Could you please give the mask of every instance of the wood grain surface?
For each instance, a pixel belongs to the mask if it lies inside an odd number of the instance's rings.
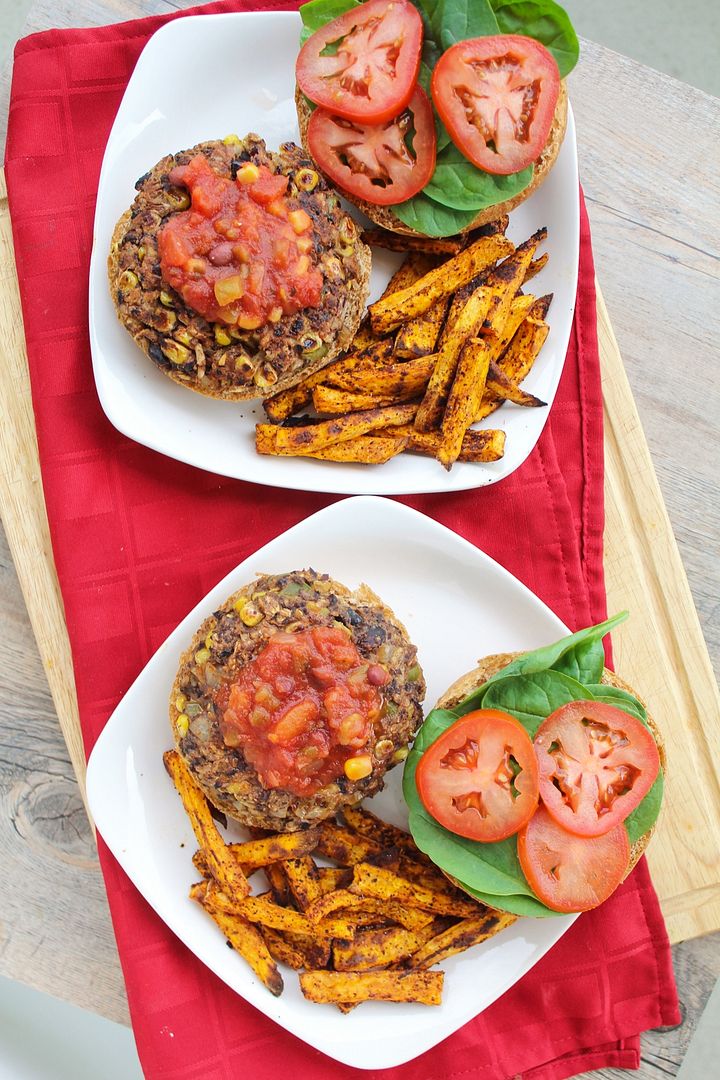
[[[585,41],[583,59],[570,84],[578,127],[582,176],[589,207],[598,272],[713,662],[720,668],[720,627],[718,623],[720,500],[716,479],[720,447],[718,386],[714,374],[714,341],[718,335],[718,245],[720,217],[715,161],[720,129],[720,106],[714,99]],[[127,1019],[124,992],[92,839],[5,542],[0,545],[0,650],[6,676],[0,687],[0,804],[0,862],[10,870],[0,878],[0,972],[118,1020]],[[674,946],[673,953],[685,1020],[676,1031],[650,1033],[643,1038],[642,1080],[675,1075],[704,1004],[720,971],[720,933]],[[27,31],[62,25],[90,25],[187,6],[129,0],[40,1],[31,9]],[[692,165],[666,153],[668,130],[685,130],[694,148]],[[0,126],[4,128],[9,79],[6,72],[1,88]],[[634,657],[624,655],[621,635],[615,646],[625,675]],[[613,596],[612,549],[608,553],[608,589]],[[591,1075],[607,1078],[624,1075],[612,1069]],[[678,668],[693,667],[677,656],[672,659]]]

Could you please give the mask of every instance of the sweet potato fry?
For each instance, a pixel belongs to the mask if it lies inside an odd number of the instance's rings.
[[[337,942],[332,946],[333,968],[337,971],[366,971],[378,968],[385,968],[409,956],[420,949],[419,936],[399,926],[381,929],[369,929],[358,931],[352,941]]]
[[[274,902],[281,906],[287,906],[290,902],[290,893],[288,880],[283,864],[279,863],[271,863],[264,868],[264,872],[270,886],[270,891]]]
[[[376,394],[371,391],[350,392],[322,384],[313,388],[313,406],[318,414],[341,415],[352,412],[361,412],[380,407],[387,407],[397,402],[418,397],[420,393],[411,386],[404,396],[402,393]]]
[[[368,410],[305,426],[275,428],[276,452],[287,455],[310,453],[342,441],[347,441],[381,428],[409,422],[413,419],[417,410],[417,405],[400,405]],[[257,425],[256,429],[266,427],[269,425]]]
[[[352,938],[354,929],[347,921],[338,919],[325,919],[315,923],[310,922],[305,915],[289,908],[281,907],[265,896],[248,896],[238,901],[232,899],[212,881],[192,886],[190,894],[192,899],[198,899],[198,893],[211,900],[216,908],[229,914],[240,913],[251,922],[268,926],[276,930],[293,932],[310,937],[319,935],[324,938]]]
[[[192,896],[211,916],[233,947],[247,962],[263,983],[273,995],[278,996],[283,992],[283,981],[276,964],[260,931],[243,915],[235,913],[229,913],[218,906],[214,900],[212,891],[205,886],[204,891],[199,890]]]
[[[403,323],[424,313],[440,299],[451,294],[481,271],[512,252],[514,246],[501,235],[481,238],[410,286],[379,300],[369,308],[372,328],[378,334],[389,333]]]
[[[316,852],[326,858],[331,859],[343,866],[352,866],[357,863],[367,861],[371,856],[375,856],[381,853],[384,846],[381,839],[376,840],[369,836],[358,836],[352,830],[345,828],[330,821],[323,821],[320,826],[320,834],[316,848]]]
[[[300,858],[292,858],[285,861],[284,866],[288,881],[290,891],[297,906],[303,912],[315,901],[319,899],[323,894],[318,880],[317,869],[313,860],[308,855]]]
[[[498,365],[504,375],[516,384],[521,382],[528,374],[548,334],[549,330],[547,323],[538,321],[533,318],[528,317],[521,325],[505,352],[499,360]]]
[[[381,299],[394,293],[404,289],[417,281],[437,265],[437,259],[427,253],[419,251],[408,251],[406,258],[391,277],[382,294]],[[360,348],[376,340],[379,335],[373,330],[369,314],[366,314],[353,340],[353,348]]]
[[[425,313],[405,323],[399,328],[395,340],[394,357],[416,358],[430,355],[434,353],[439,336],[442,329],[450,301],[447,296],[439,300]]]
[[[276,960],[286,964],[294,970],[299,970],[307,967],[306,958],[300,949],[279,932],[268,927],[262,927],[262,934],[271,957]]]
[[[407,966],[413,969],[426,969],[448,957],[471,947],[489,938],[515,921],[516,916],[487,908],[476,915],[462,920],[429,940],[408,958]]]
[[[317,867],[317,874],[319,886],[322,894],[334,891],[342,888],[346,888],[352,880],[352,870],[348,868],[322,867]]]
[[[380,368],[359,368],[351,372],[342,372],[332,380],[332,386],[355,393],[368,393],[380,396],[397,394],[412,390],[417,394],[421,393],[432,373],[435,363],[435,357],[427,354],[404,362],[387,364]]]
[[[471,917],[477,913],[477,905],[473,900],[449,897],[445,894],[407,881],[391,871],[372,866],[366,863],[361,863],[354,866],[353,881],[349,888],[349,892],[385,900],[394,899],[411,906],[442,915],[455,915],[461,917]]]
[[[383,821],[363,806],[353,807],[348,806],[343,808],[342,814],[350,829],[364,837],[369,838],[383,848],[389,848],[396,847],[403,853],[414,860],[432,866],[431,861],[418,849],[409,833],[387,822]]]
[[[164,765],[181,799],[212,876],[229,896],[240,899],[249,893],[250,887],[238,860],[223,841],[212,817],[206,798],[194,781],[184,761],[175,750],[163,754]]]
[[[360,895],[345,889],[340,889],[333,893],[326,894],[309,907],[305,913],[311,922],[320,923],[333,913],[343,911],[343,917],[353,923],[355,919],[354,910],[371,913],[377,917],[386,917],[406,928],[415,931],[419,930],[432,921],[432,916],[426,912],[392,900]]]
[[[331,461],[362,464],[383,464],[403,451],[407,444],[402,444],[400,440],[393,440],[386,438],[367,436],[362,436],[357,439],[332,445],[322,449],[312,454],[306,454],[301,456]]]
[[[315,848],[319,837],[319,829],[309,829],[304,831],[274,835],[241,843],[234,843],[229,845],[231,852],[246,869],[258,869],[272,863],[306,855]]]
[[[443,981],[443,971],[373,972],[354,973],[350,972],[314,971],[300,974],[301,990],[307,999],[320,1003],[351,1004],[367,1000],[380,1000],[400,1002],[412,1002],[429,1005],[439,1005],[441,1001]]]
[[[367,244],[398,252],[418,252],[431,255],[453,255],[460,251],[466,244],[465,237],[435,238],[416,236],[406,236],[380,228],[365,229],[362,234],[362,239]]]
[[[535,396],[523,390],[505,374],[495,361],[490,361],[486,382],[486,389],[500,398],[507,400],[524,407],[535,407],[546,406],[547,403]]]

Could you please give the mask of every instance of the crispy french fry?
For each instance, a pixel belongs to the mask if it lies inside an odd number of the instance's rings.
[[[491,361],[486,381],[486,389],[490,392],[503,399],[525,407],[537,407],[546,406],[547,403],[535,396],[523,390],[505,374],[495,361]]]
[[[441,1001],[443,981],[443,971],[373,972],[350,972],[314,971],[300,974],[300,985],[305,998],[320,1003],[350,1004],[368,1000],[380,1000],[400,1002],[413,1002],[430,1005],[439,1005]]]
[[[454,255],[466,245],[463,237],[435,238],[417,236],[406,236],[380,228],[365,229],[362,234],[362,239],[367,244],[398,252],[418,252],[434,255]]]
[[[192,886],[190,894],[192,899],[198,899],[197,892],[200,887],[203,891],[202,895],[212,900],[216,909],[231,914],[239,913],[251,922],[268,926],[272,929],[291,932],[311,937],[317,935],[327,938],[352,938],[354,929],[347,921],[338,919],[327,919],[314,923],[309,921],[305,915],[288,908],[281,907],[265,896],[247,896],[240,900],[233,900],[212,881]]]
[[[323,894],[347,887],[352,879],[352,870],[348,868],[318,867],[317,872],[318,881],[322,895]]]
[[[265,926],[261,931],[270,955],[276,960],[286,964],[295,970],[299,970],[308,966],[306,962],[306,957],[300,949],[278,931]]]
[[[440,299],[451,294],[485,268],[514,251],[512,244],[501,235],[481,238],[410,286],[379,300],[369,308],[372,328],[378,334],[389,333],[403,323],[424,313]]]
[[[193,897],[211,916],[233,947],[246,961],[273,995],[278,996],[283,992],[283,981],[277,966],[268,949],[265,939],[255,926],[242,915],[225,911],[218,907],[213,898],[212,891],[208,888],[207,883],[202,883],[202,890],[197,890]]]
[[[194,781],[184,761],[176,751],[172,750],[163,755],[165,767],[172,780],[187,813],[197,840],[204,854],[207,866],[213,877],[228,895],[239,899],[248,895],[250,887],[238,861],[223,841],[212,817],[206,798]]]
[[[413,969],[426,969],[448,957],[462,951],[489,938],[515,921],[516,916],[488,908],[480,909],[477,915],[464,919],[430,939],[408,958],[407,965]]]
[[[357,863],[366,861],[372,856],[376,856],[381,853],[384,847],[382,839],[376,840],[367,835],[361,836],[356,835],[352,830],[345,828],[330,821],[325,821],[320,824],[320,835],[317,843],[316,852],[326,858],[331,859],[343,866],[352,866]]]
[[[403,324],[398,330],[395,340],[394,355],[398,357],[414,358],[427,356],[434,353],[449,305],[450,300],[447,296],[439,300],[425,313]]]
[[[424,397],[415,417],[415,428],[424,433],[439,427],[455,374],[459,356],[466,342],[477,333],[486,317],[494,295],[491,289],[481,286],[470,295],[437,354],[437,360]]]
[[[352,392],[374,394],[379,396],[396,394],[411,391],[421,393],[432,373],[435,363],[435,356],[427,355],[403,362],[388,364],[378,369],[360,368],[352,372],[342,373],[332,379],[332,384],[338,388]]]
[[[300,456],[329,461],[364,464],[383,464],[399,454],[405,449],[407,443],[389,438],[369,436],[361,436],[356,439],[332,445],[319,450],[311,454],[305,454]]]
[[[383,407],[352,414],[320,422],[313,425],[275,428],[276,453],[293,455],[313,452],[342,441],[347,441],[381,428],[410,422],[414,417],[418,407],[413,404]],[[257,425],[255,430],[264,428],[269,425]]]
[[[381,299],[411,285],[422,277],[437,264],[437,260],[427,253],[415,251],[410,251],[400,266],[391,277],[382,294]],[[352,343],[354,348],[361,348],[377,339],[378,335],[373,330],[369,314],[365,315]]]
[[[381,395],[370,392],[350,392],[322,384],[313,388],[313,406],[318,413],[326,415],[337,415],[342,416],[349,413],[364,412],[374,408],[387,407],[402,399],[402,395],[389,394]],[[407,393],[407,400],[419,396],[419,392],[411,388]]]
[[[381,929],[369,929],[358,931],[352,941],[336,942],[332,947],[333,967],[335,971],[366,971],[378,968],[386,968],[400,960],[410,956],[420,948],[418,935],[398,926]]]
[[[306,380],[293,387],[289,388],[263,400],[263,408],[268,418],[275,423],[279,423],[308,406],[312,396],[312,387],[306,384],[310,380]]]
[[[311,857],[307,856],[299,858],[292,858],[285,861],[284,866],[290,890],[297,906],[303,913],[315,901],[323,895],[318,879],[317,868]]]
[[[499,367],[505,376],[515,383],[520,383],[528,374],[548,334],[549,330],[547,323],[539,322],[532,318],[527,318],[521,325],[505,352],[498,362]]]
[[[353,923],[355,910],[371,913],[377,917],[386,917],[406,928],[414,931],[419,930],[432,921],[432,916],[426,912],[392,900],[360,895],[344,888],[332,893],[326,894],[309,907],[305,913],[311,922],[320,923],[336,911],[343,911],[347,920]]]
[[[497,429],[474,430],[470,428],[464,435],[460,454],[458,460],[466,462],[493,462],[501,459],[504,455],[505,431]],[[440,442],[440,432],[421,433],[407,425],[394,429],[388,429],[388,434],[398,432],[397,437],[410,439],[406,449],[411,452],[437,458]]]
[[[531,262],[525,274],[524,283],[526,283],[531,280],[543,270],[548,261],[549,257],[548,253],[546,252]]]
[[[290,902],[290,893],[288,880],[282,863],[272,863],[264,867],[264,872],[270,886],[270,891],[274,902],[281,906],[287,906]]]
[[[343,808],[342,813],[346,823],[354,832],[372,840],[381,848],[397,848],[408,857],[430,866],[434,864],[418,849],[409,833],[389,823],[383,821],[363,806],[353,807],[348,806]],[[366,861],[365,858],[357,861]]]
[[[267,866],[268,864],[306,855],[316,847],[319,836],[319,829],[310,829],[303,831],[274,835],[241,843],[234,843],[229,845],[231,852],[246,869],[256,869]]]
[[[477,913],[477,904],[469,899],[449,897],[445,894],[407,881],[391,871],[372,866],[367,863],[359,863],[354,867],[353,880],[348,891],[362,895],[386,900],[394,899],[411,906],[442,915],[455,915],[461,917],[471,917]]]

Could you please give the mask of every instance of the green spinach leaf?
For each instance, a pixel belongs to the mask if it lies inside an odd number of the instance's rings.
[[[573,69],[579,59],[579,42],[569,16],[561,6],[552,0],[488,0],[495,14],[500,33],[525,35],[534,38],[544,44],[553,55],[563,78]]]
[[[561,671],[583,683],[596,683],[600,681],[604,667],[605,659],[602,637],[590,636],[579,642],[552,665],[554,670]]]
[[[593,695],[579,682],[553,669],[528,675],[516,675],[501,679],[489,685],[482,702],[482,708],[497,709],[511,714],[525,727],[532,739],[545,718],[561,706],[573,701],[593,699]]]
[[[299,11],[303,24],[300,41],[302,45],[314,33],[329,22],[353,8],[359,6],[360,0],[311,0],[300,7]]]
[[[443,51],[460,41],[478,37],[497,35],[500,31],[490,0],[441,0],[434,4],[434,31]],[[421,8],[425,0],[417,0],[417,6]]]
[[[430,199],[421,192],[410,199],[392,207],[395,214],[404,224],[427,236],[440,237],[452,236],[471,225],[477,215],[475,210],[466,211],[454,210]]]
[[[538,899],[533,895],[516,894],[518,895],[502,896],[501,906],[502,910],[510,912],[520,916],[543,917],[556,917],[562,914],[548,908]],[[468,886],[465,882],[461,882],[463,888],[479,901],[491,907],[497,907],[499,900],[497,896],[479,891]]]
[[[602,684],[586,684],[587,688],[592,694],[595,700],[612,705],[628,713],[647,725],[647,713],[642,704],[631,694],[613,685]]]
[[[466,159],[459,149],[450,142],[438,155],[434,174],[423,190],[423,194],[447,207],[458,210],[478,211],[513,197],[530,184],[535,167],[531,165],[520,172],[504,176],[490,174],[479,169]]]
[[[631,844],[644,835],[654,824],[658,817],[660,811],[664,790],[664,775],[661,769],[654,783],[644,798],[632,813],[626,818],[624,822],[628,835]]]

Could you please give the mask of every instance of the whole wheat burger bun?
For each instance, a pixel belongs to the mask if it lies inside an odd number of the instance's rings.
[[[553,121],[548,139],[540,156],[536,162],[532,181],[524,190],[511,198],[480,211],[470,224],[461,229],[461,233],[470,232],[507,214],[530,196],[546,179],[556,160],[566,132],[568,101],[564,79],[561,84]],[[352,195],[339,188],[344,197],[353,204],[378,226],[397,233],[412,236],[424,235],[406,225],[395,215],[391,206],[374,205]],[[307,100],[297,86],[295,98],[302,144],[308,154],[307,128],[312,111]]]
[[[517,652],[491,655],[480,660],[477,667],[454,682],[437,702],[436,707],[451,709],[472,692],[523,653]],[[624,877],[628,876],[644,853],[655,829],[654,824],[646,833],[631,845],[628,866]],[[636,691],[615,673],[605,668],[600,682],[619,688],[631,694],[647,709],[646,704]],[[648,712],[647,721],[657,745],[662,769],[666,773],[667,763],[664,741],[657,725]]]

